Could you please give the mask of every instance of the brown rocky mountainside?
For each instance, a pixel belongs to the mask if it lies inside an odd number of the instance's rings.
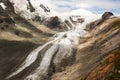
[[[120,18],[112,18],[107,20],[106,20],[100,24],[97,25],[97,26],[90,30],[88,34],[83,36],[82,40],[80,40],[78,48],[76,55],[76,59],[75,63],[71,66],[67,67],[66,68],[64,71],[57,73],[52,76],[52,80],[120,80]],[[86,28],[90,27],[95,25],[90,25]]]

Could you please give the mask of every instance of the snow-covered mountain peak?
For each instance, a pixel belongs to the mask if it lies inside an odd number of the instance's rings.
[[[40,16],[47,16],[45,17],[57,16],[61,18],[63,19],[61,20],[65,20],[68,16],[74,16],[79,15],[83,18],[87,18],[91,16],[95,16],[96,15],[91,12],[87,10],[83,9],[79,9],[73,10],[70,12],[59,13],[54,11],[53,9],[55,6],[51,4],[51,1],[49,0],[10,0],[14,5],[15,11],[16,13],[23,17],[27,19],[30,19],[34,17],[35,15]]]
[[[45,6],[45,1],[31,0],[9,0],[14,4],[15,12],[21,16],[27,19],[30,19],[34,17],[35,15],[40,16],[48,16],[52,13],[53,9],[52,11],[46,4]]]
[[[22,17],[26,19],[35,20],[36,20],[37,17],[37,21],[43,22],[43,24],[47,26],[48,26],[49,22],[48,24],[49,21],[51,25],[51,20],[55,21],[54,20],[54,19],[58,18],[59,21],[57,22],[61,23],[62,26],[64,26],[64,23],[66,25],[68,30],[75,28],[75,26],[83,24],[83,23],[86,24],[90,22],[92,19],[92,21],[97,19],[101,16],[96,15],[89,11],[84,9],[79,9],[73,10],[70,12],[59,13],[53,10],[53,9],[55,6],[51,4],[51,1],[49,0],[9,0],[12,2],[16,13]],[[58,24],[57,28],[59,26]],[[54,18],[55,16],[56,18]],[[39,21],[38,19],[39,17]],[[47,25],[46,24],[47,22]]]

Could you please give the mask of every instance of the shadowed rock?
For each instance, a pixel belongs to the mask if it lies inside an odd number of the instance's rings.
[[[114,15],[112,12],[106,12],[102,15],[102,19],[107,19]]]
[[[44,24],[50,28],[60,28],[60,23],[61,23],[58,17],[59,16],[54,16],[56,17],[51,17],[47,20],[42,23]]]
[[[35,10],[35,9],[32,5],[30,1],[31,0],[27,0],[29,4],[28,9],[30,9],[30,12],[34,12]]]
[[[64,21],[68,27],[72,28],[72,24],[67,20]]]
[[[50,9],[42,4],[40,4],[40,7],[46,12],[50,12]]]

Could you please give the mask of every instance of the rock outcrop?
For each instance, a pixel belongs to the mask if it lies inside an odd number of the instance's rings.
[[[30,1],[31,0],[27,0],[29,4],[28,9],[30,9],[30,12],[34,12],[35,10],[35,9],[32,5]]]
[[[56,28],[61,29],[65,28],[63,27],[65,26],[61,26],[62,22],[58,16],[54,16],[56,17],[50,17],[46,19],[43,23],[45,25],[52,29]]]
[[[50,9],[46,6],[45,6],[42,4],[40,4],[40,7],[46,12],[50,12]]]

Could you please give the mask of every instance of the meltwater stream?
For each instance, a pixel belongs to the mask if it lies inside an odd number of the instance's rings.
[[[5,78],[8,79],[17,75],[21,72],[26,68],[36,61],[36,60],[38,57],[38,55],[42,53],[43,55],[41,61],[39,61],[39,66],[26,77],[25,76],[24,80],[44,80],[43,78],[48,75],[51,64],[54,64],[56,66],[58,64],[62,63],[62,60],[68,58],[72,57],[74,54],[73,52],[76,47],[77,49],[77,46],[81,37],[86,33],[84,30],[86,24],[91,22],[95,20],[95,18],[93,19],[90,18],[90,21],[89,19],[84,22],[84,23],[77,25],[75,29],[73,30],[68,31],[64,32],[61,32],[54,35],[51,39],[52,40],[48,42],[41,46],[40,46],[34,50],[30,53],[29,54],[26,59],[16,71],[11,74],[7,77]],[[42,50],[45,49],[45,51]],[[49,49],[48,47],[49,45]]]

